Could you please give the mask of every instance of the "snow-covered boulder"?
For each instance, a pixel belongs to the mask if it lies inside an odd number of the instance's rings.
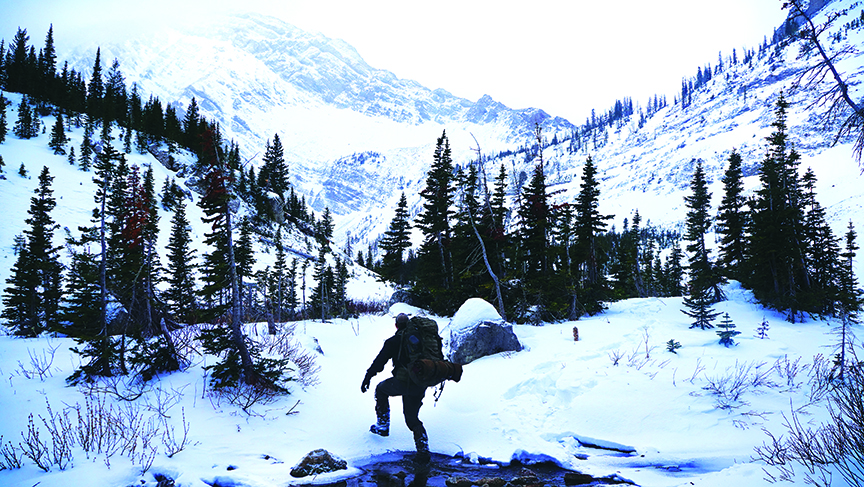
[[[507,351],[519,351],[523,348],[512,329],[512,325],[504,321],[496,310],[491,304],[480,298],[471,298],[464,303],[455,314],[447,328],[449,334],[445,332],[449,345],[448,361],[464,365],[485,356]]]
[[[296,465],[291,469],[290,474],[292,477],[299,478],[347,469],[347,462],[340,458],[323,449],[318,449],[309,453]]]

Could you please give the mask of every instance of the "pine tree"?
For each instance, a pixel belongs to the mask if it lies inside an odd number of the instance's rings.
[[[69,140],[65,133],[63,118],[61,113],[58,109],[55,124],[53,125],[48,146],[53,149],[54,154],[59,155],[65,155],[66,153],[65,147]]]
[[[323,253],[330,253],[332,250],[330,245],[332,241],[333,237],[334,224],[329,207],[325,207],[325,209],[321,219],[315,226],[315,237]]]
[[[24,232],[24,239],[16,242],[18,259],[13,269],[13,276],[6,282],[12,286],[5,290],[4,305],[12,310],[8,315],[5,310],[3,316],[8,319],[16,334],[26,336],[36,336],[43,331],[57,329],[62,287],[62,269],[58,255],[60,247],[53,246],[53,233],[59,226],[50,215],[56,204],[51,186],[53,179],[47,167],[43,167],[39,177],[39,185],[36,189],[28,211],[29,217],[25,221],[29,226]]]
[[[852,330],[852,326],[860,324],[859,314],[864,306],[864,292],[859,287],[854,272],[853,261],[859,248],[855,242],[857,235],[851,220],[848,225],[848,230],[845,236],[845,250],[839,255],[842,259],[838,282],[838,297],[837,308],[840,324],[833,332],[839,339],[836,349],[835,361],[840,367],[839,377],[842,381],[848,359],[847,355],[853,345],[854,336]]]
[[[77,347],[72,350],[86,360],[66,381],[71,384],[88,381],[98,376],[109,377],[123,371],[124,366],[122,357],[121,344],[112,339],[107,314],[109,299],[109,250],[108,241],[111,216],[108,212],[108,207],[115,170],[115,162],[125,162],[125,158],[108,143],[95,157],[93,182],[97,185],[94,197],[96,207],[93,212],[93,227],[82,230],[82,241],[88,243],[92,241],[94,246],[98,245],[98,251],[92,254],[97,266],[95,287],[99,290],[95,308],[98,312],[98,318],[95,322],[83,323],[85,329],[72,329],[71,333],[82,348]],[[93,287],[86,282],[76,282],[76,288],[80,294],[75,296],[79,304],[91,304]],[[84,254],[78,254],[82,257],[79,263],[83,268],[81,273],[76,279],[83,279],[90,259]]]
[[[74,338],[96,341],[102,329],[101,324],[101,289],[99,283],[99,271],[100,265],[97,253],[93,252],[93,246],[100,242],[96,226],[82,230],[82,234],[80,238],[67,237],[67,246],[71,252],[71,262],[69,268],[67,286],[63,306],[61,331]]]
[[[686,219],[686,232],[684,237],[688,244],[685,249],[690,253],[688,267],[689,275],[688,286],[692,292],[708,292],[712,303],[722,300],[722,294],[719,288],[719,279],[710,260],[710,254],[705,241],[705,237],[712,224],[710,213],[710,203],[711,195],[708,191],[707,183],[701,161],[698,161],[691,184],[692,194],[684,198],[688,211]]]
[[[83,171],[89,171],[91,164],[93,155],[92,140],[94,129],[92,119],[93,118],[87,115],[84,125],[84,132],[82,140],[79,161],[79,168]]]
[[[288,169],[284,159],[284,150],[278,134],[274,134],[272,145],[267,141],[265,148],[265,153],[262,159],[263,163],[259,177],[263,179],[264,183],[263,187],[281,196],[288,190]]]
[[[59,97],[59,93],[55,92],[56,64],[56,52],[54,44],[53,31],[53,24],[51,24],[45,38],[45,45],[40,53],[38,75],[41,81],[39,89],[40,89],[39,96],[44,99],[51,101],[56,101]]]
[[[275,240],[275,257],[274,268],[269,281],[267,291],[271,305],[274,310],[274,321],[278,323],[282,321],[281,311],[286,306],[286,297],[288,293],[286,258],[282,238],[281,227],[277,229]]]
[[[416,226],[423,233],[424,239],[418,253],[418,274],[415,289],[419,294],[424,295],[431,300],[433,296],[440,296],[442,305],[439,311],[454,308],[455,303],[450,303],[448,295],[453,283],[452,258],[449,249],[450,240],[452,236],[451,221],[454,188],[452,180],[453,170],[449,141],[445,131],[437,140],[431,167],[427,174],[426,185],[420,194],[423,200],[423,209],[417,219]],[[371,252],[367,256],[367,266],[375,261]]]
[[[87,95],[86,102],[88,115],[92,118],[102,118],[104,114],[102,111],[102,101],[104,94],[104,86],[102,77],[101,56],[101,48],[97,48],[97,52],[95,58],[90,82],[87,87]]]
[[[348,310],[347,285],[350,278],[347,266],[340,256],[335,257],[334,272],[333,295],[332,299],[334,314],[339,317],[346,319],[349,317]]]
[[[749,274],[746,284],[753,290],[755,297],[768,306],[780,310],[788,310],[788,320],[796,321],[803,309],[799,299],[801,292],[807,290],[810,284],[805,261],[805,250],[803,244],[803,218],[802,197],[798,172],[799,154],[789,146],[786,130],[786,112],[788,105],[781,92],[775,113],[774,132],[767,138],[769,146],[759,172],[761,186],[757,191],[751,206],[751,219],[749,231],[749,256],[747,266]]]
[[[550,269],[549,248],[549,240],[554,221],[549,203],[549,198],[546,188],[545,174],[542,162],[535,165],[531,179],[524,189],[521,196],[521,203],[518,208],[519,222],[518,227],[519,251],[521,266],[519,273],[522,277],[527,299],[525,305],[544,307],[544,299],[545,283],[549,276]]]
[[[810,284],[808,289],[802,290],[799,301],[803,309],[825,315],[836,313],[837,297],[839,293],[838,284],[841,271],[839,238],[835,237],[826,219],[825,211],[817,201],[815,192],[816,176],[809,167],[802,179],[803,186],[802,203],[806,211],[804,218],[803,237]]]
[[[180,200],[174,207],[174,213],[171,223],[171,232],[167,248],[167,279],[168,287],[164,294],[170,311],[181,321],[188,323],[196,323],[197,307],[194,272],[196,267],[194,263],[195,251],[191,247],[192,240],[190,235],[191,229],[190,224],[186,216],[186,206],[184,201]]]
[[[202,132],[200,128],[200,116],[196,98],[193,96],[187,109],[183,122],[184,142],[184,146],[197,153],[201,147],[202,139],[201,141]]]
[[[235,251],[235,258],[239,287],[241,295],[240,298],[241,305],[245,300],[248,301],[249,297],[244,295],[245,291],[244,278],[251,278],[253,273],[253,268],[255,261],[254,250],[252,244],[252,226],[248,218],[243,218],[240,224],[240,235],[237,241]]]
[[[26,96],[22,96],[22,100],[18,107],[18,115],[16,123],[13,129],[13,133],[20,139],[28,139],[38,136],[35,123],[38,123],[38,118],[34,116]]]
[[[734,149],[728,159],[729,164],[725,173],[722,178],[724,193],[716,223],[716,229],[720,237],[720,245],[718,261],[718,266],[725,271],[727,276],[740,280],[743,273],[743,266],[745,261],[747,214],[745,210],[746,200],[743,194],[743,183],[742,158]]]
[[[725,313],[723,319],[717,326],[720,330],[716,332],[720,338],[718,342],[728,348],[735,344],[734,337],[740,334],[740,332],[733,329],[737,326],[732,321],[728,313]]]
[[[582,306],[589,315],[597,314],[603,310],[602,300],[604,299],[603,290],[606,286],[605,279],[600,269],[600,256],[596,237],[606,230],[607,222],[613,215],[602,215],[599,211],[599,183],[596,179],[596,168],[590,155],[583,168],[580,191],[576,199],[576,210],[574,228],[577,244],[575,255],[579,269],[580,293],[579,298]]]
[[[491,274],[486,265],[488,257],[487,248],[479,229],[480,224],[481,200],[486,191],[478,179],[478,165],[473,163],[468,166],[467,171],[459,170],[455,178],[456,186],[456,203],[450,248],[454,268],[453,299],[459,303],[468,298],[479,295],[497,303],[497,296]],[[486,288],[492,291],[491,295],[485,295]],[[480,289],[484,290],[482,295]]]
[[[688,296],[684,298],[684,304],[688,310],[682,310],[686,315],[694,319],[691,328],[698,327],[704,329],[714,327],[711,323],[719,314],[709,306],[721,299],[722,295],[719,289],[717,278],[709,258],[709,252],[705,243],[705,236],[712,223],[709,215],[711,195],[708,191],[701,161],[697,164],[691,184],[692,195],[685,197],[685,204],[688,208],[685,239],[689,242],[686,249],[690,254],[688,268],[689,273],[688,286],[689,291]]]
[[[6,109],[7,100],[0,91],[0,144],[4,143],[8,132]]]
[[[28,83],[32,83],[32,75],[28,60],[27,49],[27,44],[29,37],[26,30],[19,27],[12,41],[10,42],[5,61],[5,75],[6,73],[5,88],[8,91],[18,93],[28,93],[33,85]]]
[[[228,169],[223,161],[223,152],[218,131],[209,128],[203,135],[198,165],[203,168],[205,193],[199,203],[205,215],[202,220],[211,225],[211,232],[205,234],[205,242],[215,250],[205,256],[202,272],[205,283],[202,294],[211,306],[208,318],[224,317],[225,311],[230,309],[227,319],[228,329],[220,325],[201,333],[200,339],[205,350],[216,355],[223,355],[223,361],[205,368],[212,371],[211,385],[218,388],[243,384],[266,389],[279,389],[275,381],[279,379],[284,363],[265,360],[253,361],[257,355],[255,348],[249,346],[241,328],[242,321],[238,275],[233,238],[232,215],[228,204],[231,198]],[[223,301],[214,306],[216,297]]]
[[[397,205],[394,216],[379,245],[384,252],[380,273],[384,279],[404,284],[406,276],[403,271],[405,252],[411,247],[410,236],[410,227],[407,199],[403,191]]]
[[[314,316],[324,321],[331,317],[333,305],[335,277],[333,269],[327,262],[324,250],[319,250],[319,255],[314,267],[313,278],[316,284],[311,293],[309,301],[311,310]]]
[[[682,263],[684,256],[679,244],[676,240],[673,246],[670,254],[668,255],[663,268],[663,282],[664,294],[667,296],[681,296],[683,293],[682,281],[684,273]]]

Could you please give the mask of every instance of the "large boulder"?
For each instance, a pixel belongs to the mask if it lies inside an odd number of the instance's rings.
[[[446,329],[449,333],[445,333],[449,345],[448,360],[458,364],[466,364],[483,357],[509,351],[521,351],[523,347],[513,331],[512,325],[504,321],[492,305],[480,298],[471,298],[464,303],[457,312]]]
[[[347,461],[334,456],[326,450],[322,449],[318,449],[309,453],[296,465],[291,469],[290,474],[292,477],[299,478],[347,469]]]

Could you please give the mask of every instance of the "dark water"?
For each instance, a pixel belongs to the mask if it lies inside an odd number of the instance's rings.
[[[431,462],[425,466],[415,465],[413,452],[392,452],[371,457],[365,462],[353,464],[364,472],[361,475],[331,484],[315,484],[319,487],[464,487],[487,484],[491,487],[588,485],[592,486],[616,484],[631,484],[618,477],[592,478],[560,467],[552,463],[546,463],[523,465],[518,462],[512,462],[506,466],[494,463],[478,464],[466,461],[459,457],[452,457],[433,453]]]

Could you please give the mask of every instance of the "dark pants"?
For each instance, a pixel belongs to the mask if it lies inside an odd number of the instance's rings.
[[[376,403],[375,411],[379,417],[385,414],[389,415],[389,397],[394,396],[402,396],[404,418],[407,426],[413,433],[415,438],[425,435],[426,431],[418,416],[426,388],[412,383],[408,384],[394,377],[390,377],[377,385],[375,393]]]

